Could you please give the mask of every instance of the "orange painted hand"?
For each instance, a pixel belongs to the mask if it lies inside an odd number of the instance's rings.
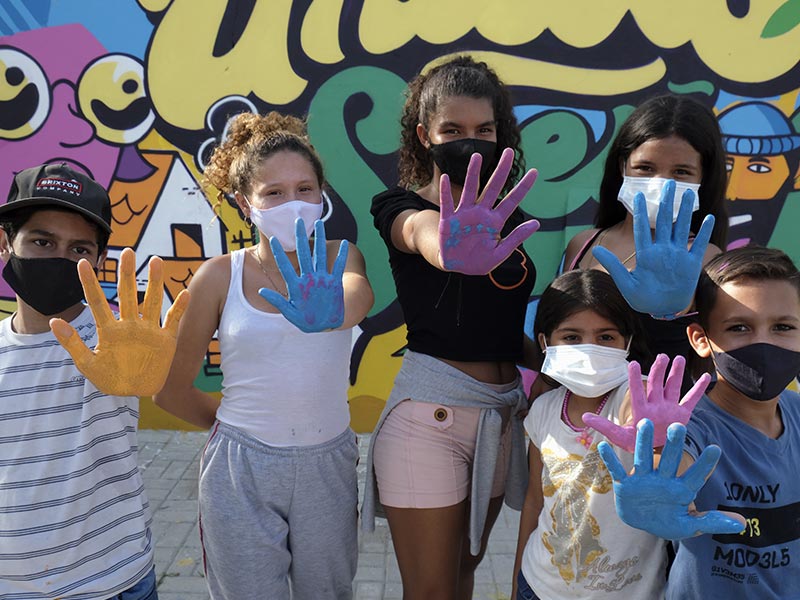
[[[61,319],[51,319],[50,326],[56,338],[72,357],[77,368],[104,394],[123,396],[148,396],[160,391],[166,379],[175,352],[178,324],[188,304],[189,294],[185,289],[178,296],[167,314],[162,328],[159,323],[163,293],[163,275],[161,258],[153,257],[149,263],[149,279],[140,315],[135,278],[135,253],[127,247],[120,255],[118,288],[119,306],[119,319],[115,319],[89,261],[81,260],[77,266],[84,293],[96,323],[98,343],[93,351],[89,349],[71,325]]]

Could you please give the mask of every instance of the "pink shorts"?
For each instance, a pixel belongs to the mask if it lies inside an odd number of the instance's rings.
[[[384,505],[399,508],[437,508],[455,505],[467,498],[470,490],[471,474],[480,413],[481,408],[465,407],[450,407],[421,401],[405,400],[396,406],[385,419],[374,443],[373,458],[380,502]],[[503,495],[511,445],[509,420],[504,414],[504,425],[491,494],[492,498]]]

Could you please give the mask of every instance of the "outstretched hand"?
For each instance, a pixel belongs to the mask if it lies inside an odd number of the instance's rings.
[[[514,151],[506,147],[483,193],[479,196],[480,169],[482,159],[480,154],[472,154],[458,206],[455,210],[449,178],[445,173],[440,182],[439,248],[441,264],[446,271],[454,271],[469,275],[486,275],[508,258],[512,252],[539,228],[539,222],[534,219],[526,221],[515,228],[506,238],[501,240],[501,232],[506,221],[521,202],[536,180],[537,172],[533,169],[528,171],[519,182],[495,208],[495,202],[504,186],[513,164]]]
[[[602,434],[615,445],[629,452],[634,452],[636,440],[636,431],[635,424],[644,418],[649,419],[654,427],[654,446],[659,447],[665,444],[669,425],[673,423],[687,424],[695,406],[705,391],[710,381],[710,376],[705,372],[679,402],[681,386],[686,360],[681,356],[675,356],[665,383],[664,378],[669,358],[664,354],[658,354],[648,375],[646,395],[642,378],[639,362],[632,361],[628,367],[632,412],[632,422],[622,427],[594,413],[583,413],[583,422]]]
[[[713,215],[706,216],[689,250],[688,247],[695,191],[686,190],[683,194],[677,220],[672,224],[675,182],[671,179],[662,188],[655,229],[655,238],[652,236],[644,197],[640,192],[635,195],[633,221],[636,256],[636,266],[630,273],[619,259],[608,249],[598,246],[592,249],[594,257],[610,274],[629,305],[636,311],[650,314],[657,318],[671,319],[691,305],[714,223]]]
[[[270,239],[270,246],[288,291],[288,299],[276,291],[266,288],[260,288],[258,293],[275,307],[292,323],[304,332],[310,333],[333,329],[341,326],[344,321],[344,293],[342,280],[348,253],[348,240],[342,240],[331,274],[327,270],[327,244],[323,222],[319,219],[315,223],[315,240],[312,259],[309,242],[302,219],[296,219],[297,256],[300,268],[300,276],[296,273],[281,245],[275,237]]]
[[[686,432],[685,426],[677,423],[670,426],[667,432],[667,439],[658,468],[653,469],[653,424],[644,418],[639,424],[634,457],[634,474],[628,475],[611,446],[605,440],[598,445],[598,450],[614,481],[616,510],[621,520],[632,527],[643,530],[665,539],[676,540],[707,533],[716,534],[735,534],[744,530],[744,520],[739,515],[717,511],[698,513],[690,506],[707,478],[715,467],[721,454],[720,448],[714,445],[706,447],[695,462],[678,478],[677,473],[681,460]]]
[[[62,319],[50,319],[50,326],[56,338],[72,357],[77,368],[102,392],[109,395],[126,396],[130,395],[147,396],[155,394],[163,387],[175,352],[178,325],[188,304],[190,294],[185,289],[180,293],[167,313],[163,327],[159,323],[163,294],[163,275],[162,260],[158,257],[150,258],[148,283],[140,315],[135,276],[135,255],[133,249],[125,248],[120,255],[118,283],[119,319],[115,319],[90,263],[83,258],[77,266],[85,297],[94,317],[97,328],[97,343],[93,351],[88,348],[72,326]]]

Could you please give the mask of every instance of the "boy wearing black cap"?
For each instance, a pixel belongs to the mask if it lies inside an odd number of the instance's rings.
[[[106,247],[111,229],[111,209],[108,194],[97,182],[62,163],[26,169],[16,175],[7,203],[0,207],[0,258],[6,263],[2,275],[17,295],[17,312],[0,323],[0,595],[5,599],[72,597],[90,599],[156,600],[154,549],[150,528],[151,518],[137,461],[138,398],[133,395],[110,395],[97,388],[108,389],[84,367],[99,354],[109,355],[126,348],[107,334],[103,349],[78,355],[75,346],[97,346],[105,324],[107,333],[123,320],[123,286],[120,282],[120,322],[112,318],[96,282],[89,310],[82,302],[84,293],[75,263],[86,258],[91,269],[83,268],[84,285],[106,257]],[[59,341],[72,337],[70,355],[51,332],[50,320],[62,318]],[[128,291],[128,312],[138,313],[134,282]],[[126,249],[123,254],[133,282],[133,253]],[[139,389],[123,382],[124,393],[137,394]],[[111,319],[101,319],[100,303]]]

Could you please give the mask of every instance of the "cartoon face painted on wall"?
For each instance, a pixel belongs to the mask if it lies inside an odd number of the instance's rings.
[[[27,31],[0,39],[0,165],[0,203],[4,203],[14,174],[32,165],[63,161],[86,173],[108,189],[120,159],[120,145],[137,142],[150,130],[154,117],[144,86],[142,65],[136,59],[123,55],[109,54],[91,33],[81,25],[66,25]],[[13,297],[4,281],[0,280],[0,297]]]
[[[729,240],[733,248],[749,241],[767,246],[788,194],[800,188],[800,135],[796,132],[792,123],[777,107],[764,102],[746,102],[729,108],[720,115],[719,122],[727,155],[726,162],[728,176],[727,195],[727,208],[730,219],[730,231]]]
[[[14,173],[32,165],[63,160],[84,171],[107,188],[110,184],[118,161],[120,145],[135,143],[148,132],[155,117],[145,94],[142,65],[137,59],[123,55],[109,54],[93,35],[81,25],[66,25],[23,32],[0,39],[0,160],[4,167],[0,175],[0,203],[5,196]]]

